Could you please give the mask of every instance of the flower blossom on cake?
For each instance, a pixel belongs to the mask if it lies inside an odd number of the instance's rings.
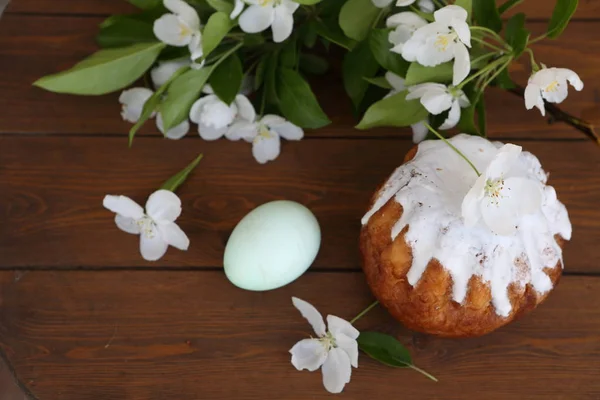
[[[583,89],[584,85],[577,73],[569,69],[559,68],[546,68],[545,65],[542,69],[534,73],[529,79],[525,92],[525,103],[528,110],[536,106],[545,117],[545,111],[544,100],[553,103],[560,103],[565,100],[568,95],[568,81],[578,92]]]
[[[235,131],[230,133],[232,124],[239,122],[246,122],[250,123],[254,121],[256,117],[255,109],[247,97],[242,94],[238,94],[233,102],[228,105],[216,96],[210,85],[206,85],[203,90],[208,95],[201,98],[194,103],[190,111],[190,120],[198,124],[198,131],[201,137],[205,140],[216,140],[224,136],[229,139],[236,140],[240,138]]]
[[[309,339],[304,339],[295,344],[290,350],[292,356],[291,363],[298,370],[305,369],[312,372],[322,367],[323,381],[324,386],[330,393],[341,393],[346,383],[350,382],[352,367],[358,368],[358,346],[357,339],[360,332],[348,322],[338,317],[331,315],[327,316],[327,328],[322,316],[317,309],[306,301],[293,297],[293,304],[308,321],[318,337]]]
[[[472,227],[482,220],[491,231],[497,234],[506,236],[514,234],[518,227],[520,218],[524,215],[534,213],[540,209],[542,204],[542,188],[540,182],[515,175],[513,169],[522,151],[522,147],[511,144],[506,144],[500,149],[482,174],[478,177],[473,186],[465,196],[462,203],[462,215],[466,226]]]
[[[436,11],[434,15],[435,21],[416,30],[410,39],[406,41],[402,47],[402,57],[409,62],[417,61],[420,65],[431,67],[454,60],[453,73],[453,85],[457,85],[467,77],[470,71],[470,59],[467,47],[471,47],[471,33],[467,21],[467,12],[462,6],[450,5]]]
[[[256,33],[261,32],[271,27],[274,42],[279,43],[287,39],[292,33],[294,22],[293,15],[298,8],[300,4],[290,0],[246,0],[250,5],[247,9],[242,12],[238,20],[240,28],[247,33]]]
[[[427,25],[428,23],[424,18],[413,12],[408,11],[395,14],[391,16],[385,21],[388,28],[396,28],[390,32],[388,38],[389,42],[393,44],[391,51],[402,55],[403,44],[410,39],[416,30]]]
[[[432,0],[396,0],[396,7],[410,6],[416,2],[418,6],[421,11],[427,13],[431,13],[435,10],[435,6]],[[374,5],[379,8],[383,8],[387,7],[393,3],[393,0],[372,0]]]
[[[252,153],[257,162],[264,164],[269,161],[275,160],[280,155],[280,137],[289,140],[301,140],[304,135],[304,131],[299,127],[279,116],[275,115],[266,115],[257,121],[249,121],[241,120],[234,123],[229,129],[227,137],[231,140],[243,139],[253,144]]]
[[[421,104],[426,108],[430,114],[437,115],[447,110],[450,110],[447,118],[439,128],[444,130],[453,128],[459,122],[461,114],[461,108],[465,108],[470,106],[470,101],[462,90],[452,87],[448,87],[442,84],[436,83],[424,83],[407,88],[409,92],[406,98],[407,100],[420,99]]]
[[[121,93],[119,100],[122,106],[122,110],[121,115],[124,120],[133,123],[137,123],[142,114],[144,105],[149,98],[155,93],[151,90],[146,88],[139,87],[126,90]],[[185,120],[165,133],[161,112],[153,113],[151,117],[156,116],[156,125],[159,130],[166,137],[170,139],[178,139],[186,135],[190,128],[189,121]]]
[[[171,13],[165,14],[155,21],[153,29],[155,35],[158,39],[167,44],[173,46],[182,47],[187,46],[191,54],[191,59],[195,60],[203,56],[202,44],[201,23],[199,16],[195,9],[183,0],[164,0],[164,5]]]
[[[189,246],[189,239],[175,222],[181,213],[181,201],[175,193],[167,190],[158,190],[148,198],[145,209],[128,197],[108,195],[103,199],[103,206],[116,214],[115,221],[118,228],[127,233],[140,235],[140,251],[143,258],[148,261],[155,261],[161,258],[166,252],[169,245],[182,250],[187,250]]]
[[[384,97],[386,98],[394,95],[406,90],[405,81],[403,78],[389,71],[385,74],[385,78],[392,88],[392,90]],[[413,133],[413,143],[419,143],[425,139],[429,130],[426,125],[427,120],[424,120],[411,125]]]

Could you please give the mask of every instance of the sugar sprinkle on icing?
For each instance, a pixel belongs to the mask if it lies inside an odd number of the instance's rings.
[[[362,219],[363,225],[392,198],[404,207],[402,215],[392,228],[391,235],[392,241],[408,225],[405,241],[412,249],[413,261],[407,275],[408,281],[413,287],[417,284],[431,259],[437,259],[453,278],[453,300],[461,304],[465,299],[471,277],[478,276],[491,287],[492,303],[498,315],[506,317],[510,314],[512,308],[508,295],[508,286],[513,283],[522,287],[529,283],[541,295],[552,289],[552,283],[544,269],[554,269],[562,257],[562,251],[555,239],[556,234],[569,241],[571,237],[572,228],[565,206],[558,201],[554,188],[546,185],[548,177],[537,158],[529,152],[522,152],[510,173],[538,181],[544,186],[542,208],[538,213],[522,216],[517,231],[513,236],[502,236],[492,233],[483,223],[468,229],[462,221],[461,210],[462,200],[477,178],[473,169],[443,141],[422,141],[414,158],[397,168],[381,189],[372,208]],[[503,143],[493,143],[480,137],[462,134],[450,139],[451,143],[467,156],[480,171],[484,171]]]

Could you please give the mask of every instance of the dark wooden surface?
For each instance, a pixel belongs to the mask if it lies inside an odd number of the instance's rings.
[[[354,121],[336,72],[318,80],[318,93],[335,124],[309,133],[304,141],[284,145],[280,159],[263,167],[254,162],[247,143],[205,142],[193,134],[179,142],[163,140],[152,127],[145,128],[130,150],[126,144],[128,125],[120,121],[117,95],[89,98],[54,95],[29,86],[38,77],[67,67],[94,50],[93,38],[98,23],[109,13],[132,11],[122,0],[13,0],[0,22],[0,316],[0,376],[0,400],[22,399],[14,377],[27,395],[41,400],[144,399],[318,399],[330,397],[322,387],[320,373],[296,372],[289,362],[288,348],[312,332],[291,305],[291,295],[314,303],[321,311],[350,319],[373,300],[360,272],[357,244],[359,222],[372,191],[400,162],[411,145],[408,130],[386,129],[364,132],[353,130]],[[358,323],[358,328],[391,332],[411,349],[416,363],[441,379],[436,384],[411,371],[385,368],[362,356],[342,399],[600,399],[600,210],[600,150],[567,125],[546,125],[537,112],[527,112],[518,97],[494,91],[488,95],[490,135],[496,139],[510,139],[539,156],[560,196],[569,209],[575,234],[565,251],[566,275],[547,302],[530,315],[486,337],[466,340],[445,340],[408,332],[378,308]],[[286,198],[310,206],[321,222],[324,243],[316,262],[306,275],[287,287],[268,293],[250,293],[231,286],[221,271],[223,249],[229,233],[243,214],[266,201]],[[142,202],[162,181],[202,151],[207,157],[180,192],[185,207],[180,223],[193,242],[188,253],[171,250],[159,263],[145,263],[137,252],[136,238],[116,231],[111,215],[100,206],[106,193],[126,194]],[[582,1],[575,20],[560,40],[540,43],[535,51],[539,62],[575,69],[587,85],[583,93],[572,92],[564,107],[576,115],[594,115],[600,99],[600,2]],[[543,30],[553,6],[547,0],[527,0],[520,6],[534,18],[528,26],[537,33]],[[525,66],[517,66],[512,75],[524,84]]]

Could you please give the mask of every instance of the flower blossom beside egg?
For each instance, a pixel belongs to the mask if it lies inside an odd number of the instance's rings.
[[[462,215],[466,226],[472,227],[482,220],[491,231],[499,235],[508,236],[516,232],[520,218],[524,215],[534,213],[541,209],[542,201],[542,187],[540,182],[519,176],[513,169],[521,154],[522,147],[511,144],[506,144],[499,150],[486,169],[477,179],[472,187],[464,198],[462,204]]]
[[[151,195],[146,203],[145,209],[128,197],[108,195],[103,200],[104,207],[116,214],[115,221],[118,228],[127,233],[140,235],[140,251],[143,258],[148,261],[155,261],[161,258],[166,252],[169,245],[182,250],[187,250],[189,246],[189,238],[174,221],[181,215],[181,201],[175,193],[167,190],[158,190]]]
[[[347,321],[332,315],[327,315],[327,328],[322,316],[317,309],[306,301],[293,297],[292,300],[294,305],[312,326],[318,338],[304,339],[295,344],[290,350],[292,356],[291,363],[298,370],[305,369],[312,372],[320,368],[322,369],[324,387],[331,393],[340,393],[346,384],[350,382],[352,367],[358,368],[358,346],[357,339],[360,332]]]
[[[565,100],[568,95],[568,81],[578,92],[583,89],[584,85],[578,74],[569,69],[559,68],[548,68],[544,67],[535,73],[530,77],[524,94],[526,107],[529,110],[536,106],[544,117],[545,111],[544,100],[553,103],[560,103]]]

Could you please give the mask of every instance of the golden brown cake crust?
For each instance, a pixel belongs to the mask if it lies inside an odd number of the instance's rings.
[[[491,302],[490,287],[475,276],[470,280],[467,296],[462,305],[452,300],[452,279],[448,272],[434,258],[430,261],[425,272],[415,287],[410,285],[406,276],[412,263],[412,250],[405,240],[406,228],[392,241],[391,236],[392,227],[401,218],[403,207],[392,198],[370,218],[369,222],[362,227],[360,238],[363,267],[370,288],[382,305],[387,308],[391,315],[411,330],[447,337],[464,337],[484,335],[512,321],[519,315],[534,308],[546,298],[549,292],[541,296],[528,284],[523,287],[514,284],[509,287],[509,296],[512,307],[511,313],[506,317],[498,316]],[[546,270],[554,286],[558,283],[563,269],[559,262],[555,268]],[[405,162],[411,160],[416,153],[416,146],[406,155]],[[379,189],[371,199],[371,207],[376,199]],[[557,237],[558,244],[563,247],[564,239]]]

